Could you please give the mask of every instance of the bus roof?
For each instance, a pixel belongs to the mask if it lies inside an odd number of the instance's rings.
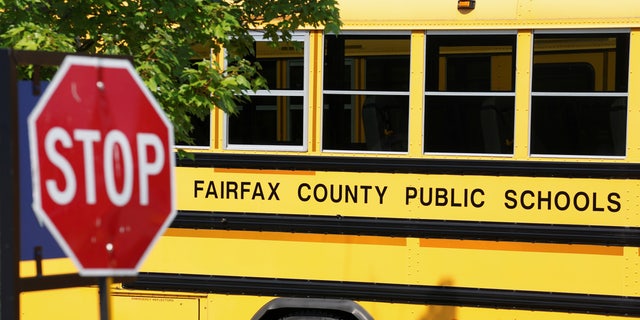
[[[435,30],[478,29],[548,29],[589,28],[596,24],[600,27],[623,28],[640,27],[640,3],[636,0],[617,0],[613,2],[598,0],[567,1],[545,0],[475,0],[475,9],[458,9],[457,1],[440,1],[406,0],[377,2],[374,6],[370,0],[340,0],[339,5],[345,30],[367,30],[371,29],[402,30],[430,29]]]

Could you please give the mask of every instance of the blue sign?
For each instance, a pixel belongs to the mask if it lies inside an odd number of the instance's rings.
[[[38,101],[49,82],[40,82],[38,92],[34,92],[34,88],[35,84],[31,81],[18,81],[18,88],[19,145],[20,207],[20,260],[35,260],[37,249],[43,259],[67,257],[64,253],[53,237],[45,227],[37,221],[36,217],[32,209],[32,182],[30,166],[28,135],[27,117]]]

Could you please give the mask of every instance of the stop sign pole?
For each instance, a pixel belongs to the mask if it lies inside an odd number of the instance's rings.
[[[29,117],[28,122],[33,192],[33,209],[38,219],[43,222],[83,276],[135,276],[141,264],[153,245],[164,232],[176,215],[174,181],[173,128],[151,93],[146,87],[128,60],[90,57],[67,56]]]

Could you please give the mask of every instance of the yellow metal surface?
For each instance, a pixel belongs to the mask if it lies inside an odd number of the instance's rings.
[[[411,46],[410,63],[413,70],[410,75],[409,118],[409,150],[408,154],[412,156],[419,156],[423,154],[423,143],[415,137],[422,137],[423,117],[424,111],[423,107],[424,99],[425,85],[424,81],[425,77],[424,71],[425,65],[425,61],[424,57],[425,53],[425,37],[424,32],[413,32],[411,36]]]
[[[562,224],[616,226],[640,226],[640,217],[636,195],[640,193],[640,187],[636,181],[624,179],[598,179],[494,176],[471,176],[305,171],[250,170],[215,168],[191,168],[181,167],[176,169],[178,201],[178,208],[182,210],[295,214],[336,215],[359,217],[400,218]]]
[[[514,127],[514,158],[520,160],[528,158],[529,154],[529,137],[530,129],[529,124],[531,83],[530,85],[532,62],[532,30],[523,30],[518,33],[517,38],[516,65],[515,93],[516,95]]]
[[[325,280],[349,279],[353,281],[372,281],[381,280],[380,275],[384,274],[387,282],[407,283],[407,272],[388,272],[406,263],[407,257],[404,238],[394,238],[355,236],[227,231],[187,230],[172,230],[161,239],[142,267],[143,271],[249,276]]]
[[[621,295],[638,295],[635,285],[627,282],[633,271],[625,267],[640,263],[638,248],[609,247],[602,246],[439,239],[420,239],[414,242],[410,239],[363,236],[300,234],[287,233],[170,229],[157,245],[142,268],[142,272],[164,272],[194,274],[236,275],[271,278],[429,285],[446,285],[462,287]]]
[[[629,64],[629,85],[630,91],[628,99],[628,117],[627,122],[628,126],[627,131],[627,157],[629,161],[640,162],[640,148],[631,146],[640,146],[640,135],[638,132],[638,127],[630,124],[640,123],[640,90],[637,89],[640,88],[640,59],[636,58],[640,56],[640,29],[635,29],[631,31],[630,50],[630,56],[631,57]]]
[[[144,319],[165,320],[179,319],[192,320],[207,319],[207,313],[206,296],[198,296],[179,294],[136,292],[114,289],[111,296],[110,320]],[[97,287],[82,287],[76,288],[29,292],[21,295],[21,320],[60,319],[73,320],[100,319],[99,293]]]
[[[637,248],[632,248],[625,254],[623,248],[595,246],[519,243],[461,240],[422,240],[421,244],[425,251],[422,263],[424,267],[420,278],[429,283],[447,282],[454,286],[503,289],[563,292],[575,292],[596,294],[628,295],[629,291],[626,284],[628,274],[624,272],[627,259],[638,260]],[[609,272],[616,269],[619,272]]]
[[[274,297],[261,297],[212,294],[201,297],[187,297],[180,294],[167,292],[155,294],[133,292],[125,294],[114,293],[114,311],[111,320],[143,319],[178,319],[225,320],[250,319],[260,307],[269,302]],[[362,302],[359,302],[376,320],[471,320],[484,319],[507,320],[550,320],[554,319],[575,320],[598,320],[604,318],[599,315],[499,309],[428,305],[411,305],[395,303]],[[58,319],[75,320],[99,319],[98,292],[93,288],[79,288],[32,293],[22,297],[21,320]],[[607,320],[628,320],[628,317],[606,316]],[[194,315],[194,309],[200,313]]]
[[[311,43],[310,47],[309,86],[310,93],[309,102],[309,107],[307,123],[308,127],[307,144],[307,152],[310,154],[318,154],[321,149],[320,140],[319,138],[322,134],[322,126],[317,125],[320,121],[322,112],[322,95],[320,94],[323,83],[322,70],[323,43],[324,35],[321,31],[312,31],[309,38]]]
[[[131,293],[120,291],[115,291],[112,300],[113,307],[112,320],[137,320],[141,318],[159,320],[170,320],[175,319],[194,320],[207,319],[206,313],[208,310],[205,303],[202,303],[207,300],[202,297],[163,293],[151,294],[143,292],[141,293],[135,292]]]
[[[249,320],[261,307],[269,302],[274,297],[263,297],[253,296],[233,295],[209,294],[207,300],[207,317],[201,316],[200,320],[220,320],[245,319]]]
[[[55,319],[75,320],[86,319],[99,319],[99,300],[97,287],[82,287],[78,288],[38,291],[20,294],[20,320]]]
[[[478,0],[474,9],[458,10],[456,1],[437,1],[405,0],[390,2],[380,2],[374,6],[367,0],[340,1],[341,16],[344,22],[344,29],[433,29],[462,29],[473,28],[477,29],[577,28],[588,28],[594,25],[623,28],[640,25],[640,4],[634,0],[621,0],[613,3],[597,0],[589,0],[559,5],[557,1],[551,0]]]
[[[78,271],[72,261],[68,258],[58,258],[54,259],[42,259],[42,276],[65,274],[77,273]],[[24,260],[20,262],[20,277],[24,278],[29,277],[35,277],[37,274],[37,268],[35,260]]]

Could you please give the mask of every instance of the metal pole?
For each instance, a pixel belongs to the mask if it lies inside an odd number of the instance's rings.
[[[10,49],[0,49],[0,97],[4,97],[0,101],[0,170],[3,177],[0,181],[0,319],[7,320],[19,319],[19,240],[19,199],[18,130],[18,118],[16,70]]]
[[[99,288],[100,310],[100,320],[110,320],[111,310],[111,291],[112,277],[99,277]]]

